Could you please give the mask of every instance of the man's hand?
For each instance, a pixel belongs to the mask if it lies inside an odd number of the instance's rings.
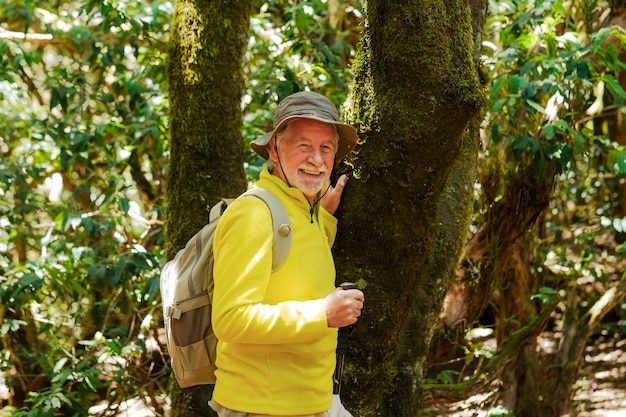
[[[336,328],[347,326],[355,323],[360,315],[364,304],[364,296],[363,292],[357,289],[353,289],[345,290],[339,287],[325,298],[326,313],[328,326]]]
[[[347,175],[343,174],[339,178],[334,188],[331,184],[328,190],[323,197],[321,201],[321,206],[327,211],[331,214],[334,214],[337,209],[339,205],[344,188],[347,183],[348,179]]]

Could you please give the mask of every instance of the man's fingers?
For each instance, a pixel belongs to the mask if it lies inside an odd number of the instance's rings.
[[[346,174],[342,174],[338,180],[335,186],[333,191],[336,192],[342,193],[345,186],[346,186],[348,179],[347,175]]]
[[[340,202],[341,196],[348,179],[347,175],[343,174],[339,178],[335,187],[329,186],[328,190],[323,197],[321,203],[322,207],[326,210],[331,214],[334,214],[338,207]]]

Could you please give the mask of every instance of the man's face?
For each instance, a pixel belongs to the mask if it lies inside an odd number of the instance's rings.
[[[297,119],[289,123],[284,138],[279,144],[277,149],[275,137],[270,144],[270,157],[275,165],[274,174],[286,182],[300,189],[311,203],[324,185],[328,184],[332,170],[337,149],[337,140],[335,127],[330,124],[309,119]]]

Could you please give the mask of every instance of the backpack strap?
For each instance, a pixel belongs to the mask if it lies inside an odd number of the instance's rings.
[[[224,211],[235,199],[233,198],[223,198],[210,209],[209,216],[209,223],[212,223],[220,218]]]
[[[270,210],[272,219],[274,235],[272,255],[273,259],[272,266],[272,271],[275,271],[285,260],[289,252],[292,236],[290,223],[288,215],[283,205],[277,197],[272,192],[260,187],[255,187],[245,192],[242,196],[251,195],[260,199],[266,203]]]

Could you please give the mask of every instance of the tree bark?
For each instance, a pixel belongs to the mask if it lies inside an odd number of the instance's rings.
[[[469,225],[473,200],[473,185],[475,181],[475,172],[478,143],[477,136],[480,121],[478,117],[469,123],[467,132],[461,145],[459,157],[454,163],[442,199],[439,209],[438,227],[434,249],[429,252],[429,257],[419,281],[419,286],[410,308],[410,316],[403,329],[399,349],[399,356],[396,362],[396,375],[385,397],[385,409],[395,416],[415,416],[422,407],[422,386],[434,328],[437,321],[446,292],[455,276],[457,262],[463,246]],[[405,398],[403,405],[398,403],[393,398]]]
[[[474,201],[473,187],[476,180],[477,157],[480,147],[480,126],[483,114],[479,112],[469,121],[459,149],[459,154],[452,167],[444,190],[439,208],[438,228],[434,249],[430,251],[429,258],[421,277],[415,304],[411,306],[410,316],[403,331],[397,364],[397,374],[386,398],[391,399],[395,397],[414,399],[412,406],[402,410],[395,409],[395,401],[387,401],[386,409],[392,411],[394,415],[414,416],[422,406],[424,374],[428,365],[427,361],[434,331],[446,292],[455,278],[458,260],[465,243]],[[487,0],[475,0],[470,3],[473,45],[472,54],[476,69],[480,68],[482,41],[482,28],[486,20]],[[481,85],[485,85],[485,80],[481,79]],[[429,316],[424,315],[423,310],[428,312]]]
[[[171,32],[171,42],[167,69],[169,81],[171,152],[167,202],[168,217],[166,228],[167,240],[167,255],[173,255],[207,220],[207,208],[224,196],[236,196],[246,189],[246,180],[243,169],[243,151],[241,102],[244,83],[241,65],[246,44],[252,1],[222,1],[178,0],[176,6]]]
[[[522,237],[513,242],[499,257],[500,261],[507,263],[498,268],[502,276],[499,282],[499,286],[492,296],[496,307],[496,321],[495,332],[498,346],[502,345],[507,337],[532,321],[537,314],[530,298],[533,293],[535,281],[530,270],[529,237]],[[502,384],[502,401],[504,406],[511,410],[516,410],[518,402],[518,394],[524,392],[524,387],[535,386],[535,374],[538,357],[536,337],[525,341],[520,347],[509,359],[509,366],[503,368],[501,376]]]
[[[168,260],[207,222],[209,207],[223,197],[235,197],[246,189],[246,180],[243,168],[243,150],[241,105],[244,83],[241,65],[246,44],[253,1],[224,1],[178,0],[175,6],[167,71],[169,79],[171,152],[168,182],[165,255]],[[180,389],[172,377],[172,417],[216,415],[207,404],[212,392],[211,386],[202,386]]]
[[[420,305],[416,321],[425,323],[413,340],[427,339],[429,330],[436,322],[441,304],[431,300],[427,288],[441,289],[445,284],[423,274],[439,229],[438,216],[451,168],[459,156],[468,122],[478,113],[483,101],[483,92],[472,55],[473,45],[470,10],[466,1],[417,1],[399,5],[395,2],[375,0],[366,2],[363,37],[355,61],[355,81],[351,107],[346,114],[349,122],[358,128],[362,140],[349,162],[353,169],[352,178],[344,194],[335,253],[339,280],[354,280],[366,293],[365,311],[353,334],[348,353],[342,398],[355,416],[414,415],[420,401],[394,386],[387,392],[399,370],[406,370],[402,384],[410,384],[414,392],[419,392],[421,368],[420,356],[408,355],[399,363],[399,345],[413,306]]]

